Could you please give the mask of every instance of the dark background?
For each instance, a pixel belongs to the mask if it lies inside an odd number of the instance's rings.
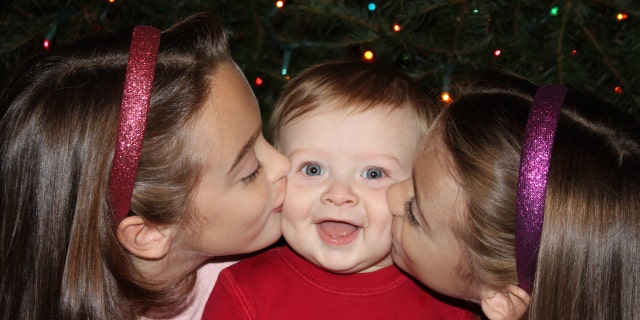
[[[165,28],[190,13],[201,11],[215,11],[221,15],[229,32],[233,55],[251,83],[265,113],[269,111],[286,81],[308,66],[326,60],[347,57],[362,57],[365,50],[372,50],[375,59],[392,64],[405,71],[436,99],[446,90],[451,82],[467,77],[472,71],[482,67],[503,67],[539,82],[551,82],[568,84],[590,92],[634,115],[640,115],[640,1],[468,1],[404,0],[370,1],[287,0],[282,8],[276,8],[276,0],[178,1],[149,0],[131,1],[0,1],[0,84],[4,87],[17,63],[27,55],[44,50],[43,43],[46,38],[53,47],[96,32],[142,24]],[[369,7],[371,1],[377,6],[373,11]],[[394,23],[401,27],[399,31],[393,30]],[[259,77],[262,81],[260,85],[255,83]]]

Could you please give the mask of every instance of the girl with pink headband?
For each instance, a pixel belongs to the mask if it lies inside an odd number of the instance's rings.
[[[272,244],[281,236],[280,213],[290,163],[262,137],[261,115],[250,87],[231,57],[223,27],[218,18],[204,13],[183,20],[162,33],[154,27],[140,26],[126,33],[110,32],[84,40],[34,58],[24,64],[2,95],[0,104],[5,111],[0,124],[0,220],[0,314],[7,319],[133,319],[142,317],[173,317],[199,301],[192,294],[196,280],[196,271],[213,257],[223,257],[252,252]]]
[[[443,110],[430,130],[414,163],[413,178],[392,186],[387,193],[393,215],[393,259],[402,268],[429,287],[443,294],[477,303],[488,319],[637,319],[640,294],[640,121],[614,107],[560,85],[536,85],[516,76],[500,72],[488,72],[463,89],[452,104]]]

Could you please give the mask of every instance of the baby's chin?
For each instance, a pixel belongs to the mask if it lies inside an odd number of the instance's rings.
[[[336,259],[332,261],[330,261],[319,259],[312,259],[304,257],[320,268],[332,273],[345,275],[348,274],[365,273],[374,272],[393,265],[390,254],[386,256],[378,260],[374,259],[370,261],[348,261]]]

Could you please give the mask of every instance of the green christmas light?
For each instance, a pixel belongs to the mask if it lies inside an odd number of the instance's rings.
[[[556,6],[554,7],[550,10],[550,14],[553,16],[557,16],[559,11],[559,8],[560,7]]]

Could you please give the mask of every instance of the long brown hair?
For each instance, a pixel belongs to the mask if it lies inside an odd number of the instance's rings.
[[[195,281],[195,271],[173,281],[155,283],[133,267],[131,257],[119,244],[115,236],[108,187],[121,97],[131,35],[130,31],[110,32],[77,42],[58,51],[34,58],[25,64],[3,94],[1,107],[6,110],[0,125],[2,161],[0,165],[0,202],[2,224],[0,228],[0,314],[7,319],[131,319],[147,307],[179,305],[192,289]],[[184,20],[162,33],[144,143],[130,210],[155,226],[181,224],[188,220],[190,193],[195,187],[201,170],[194,161],[194,151],[189,149],[189,128],[209,93],[210,77],[218,64],[231,62],[226,36],[219,18],[206,14],[198,14]]]
[[[592,97],[570,90],[567,95],[559,122],[552,152],[545,208],[545,217],[529,314],[529,319],[636,319],[640,297],[640,166],[640,121]],[[470,281],[477,281],[495,288],[517,284],[515,261],[515,205],[521,146],[528,114],[537,86],[517,76],[491,72],[464,89],[462,94],[439,116],[434,133],[442,141],[451,160],[453,173],[468,198],[466,210],[454,228],[467,254],[460,271]]]

